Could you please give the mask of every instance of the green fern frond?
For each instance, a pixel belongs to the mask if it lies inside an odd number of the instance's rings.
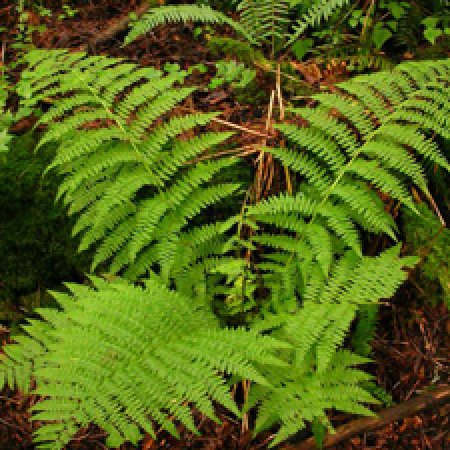
[[[448,171],[450,171],[450,166],[445,157],[441,153],[436,143],[431,140],[427,140],[422,133],[419,132],[419,127],[415,125],[404,125],[400,127],[393,124],[386,124],[382,129],[381,136],[387,136],[388,138],[395,139],[398,143],[410,146],[417,152],[437,165],[443,167]]]
[[[338,145],[334,142],[332,138],[321,133],[320,130],[311,127],[305,128],[299,128],[293,125],[287,124],[276,124],[276,128],[285,134],[291,140],[295,142],[307,142],[311,152],[314,154],[327,164],[333,172],[337,171],[345,162],[345,154],[343,154]],[[287,165],[295,170],[300,170],[295,167],[296,164],[295,159],[291,164],[287,158],[283,161]],[[283,152],[279,152],[276,156],[283,157]],[[265,147],[264,151],[272,151]],[[297,154],[292,156],[301,157]],[[279,149],[273,149],[276,151]]]
[[[123,46],[127,45],[157,26],[162,24],[174,22],[186,22],[190,20],[199,22],[208,23],[227,24],[247,38],[250,42],[255,43],[250,29],[247,29],[220,12],[216,11],[205,5],[199,5],[175,5],[161,6],[151,9],[138,20],[133,25],[131,30],[126,37]]]
[[[373,339],[373,337],[376,327],[378,309],[377,305],[371,304],[362,305],[358,314],[359,319],[354,333],[352,335],[352,339],[351,344],[356,353],[362,356],[369,356],[372,350],[369,342]]]
[[[315,95],[311,97],[321,102],[321,104],[329,108],[335,108],[340,111],[345,111],[346,116],[363,135],[365,135],[373,131],[375,128],[371,121],[367,116],[364,105],[356,102],[350,99],[346,99],[336,94],[331,93],[327,95]]]
[[[193,92],[194,88],[173,87],[174,83],[183,79],[186,72],[176,72],[162,79],[158,71],[141,71],[132,64],[121,65],[121,60],[109,60],[103,57],[91,59],[58,51],[49,55],[38,51],[27,56],[34,66],[25,72],[19,91],[27,94],[27,104],[31,105],[39,91],[36,86],[46,86],[48,76],[51,80],[55,72],[66,72],[66,78],[57,77],[63,90],[68,84],[67,79],[77,78],[71,89],[73,97],[61,100],[55,113],[51,108],[41,119],[41,123],[63,116],[62,121],[52,123],[37,148],[51,141],[62,141],[53,162],[47,167],[46,172],[56,167],[67,176],[58,189],[57,198],[64,197],[64,202],[70,205],[69,214],[80,213],[73,234],[83,232],[80,251],[99,243],[92,265],[92,271],[101,263],[111,260],[110,269],[119,270],[134,263],[141,252],[148,252],[151,245],[157,246],[156,259],[166,271],[172,267],[176,250],[174,246],[178,235],[193,217],[206,207],[239,190],[239,184],[209,185],[215,173],[236,163],[237,159],[228,158],[184,168],[186,162],[228,138],[232,133],[210,133],[185,141],[177,141],[176,136],[197,126],[206,124],[218,113],[198,114],[175,117],[160,125],[155,125],[156,119],[171,110],[175,105]],[[115,100],[120,88],[129,85],[124,79],[130,76],[135,80],[144,79],[145,83],[134,89],[121,102]],[[97,119],[108,119],[114,126],[92,130],[77,130],[80,126]],[[83,103],[71,100],[79,96],[91,111],[83,112],[78,109]],[[137,200],[143,189],[154,194],[147,199]],[[98,71],[93,61],[101,63],[102,71]],[[130,123],[131,113],[136,118]],[[153,131],[145,133],[150,126]]]
[[[277,215],[277,213],[292,213],[307,217],[312,214],[314,203],[307,197],[302,192],[293,197],[288,194],[281,194],[277,197],[272,197],[248,208],[247,214],[252,217],[262,222],[275,224],[279,226],[287,226],[291,231],[304,232],[304,228],[298,218],[291,220],[298,222],[292,225],[286,219]],[[315,208],[316,214],[320,217],[317,223],[327,229],[343,240],[348,246],[352,248],[359,254],[361,254],[361,248],[359,234],[352,220],[339,205],[327,201],[326,203]]]
[[[239,216],[233,216],[224,221],[218,221],[212,224],[205,225],[198,227],[192,228],[185,232],[180,237],[180,244],[182,247],[179,251],[184,252],[188,248],[194,249],[201,245],[218,237],[222,237],[224,233],[236,224],[239,220]]]
[[[450,64],[446,61],[425,64],[409,63],[399,65],[392,74],[385,72],[359,77],[337,86],[353,94],[353,99],[344,99],[336,94],[321,94],[313,96],[321,104],[314,109],[308,108],[289,109],[308,120],[312,126],[299,128],[292,125],[274,124],[275,128],[286,134],[293,143],[306,149],[307,153],[278,149],[263,148],[264,151],[272,153],[286,165],[304,177],[309,185],[313,185],[317,192],[310,198],[314,190],[301,197],[304,203],[314,198],[312,222],[321,216],[326,219],[330,228],[357,252],[359,247],[357,232],[352,224],[353,220],[365,229],[385,232],[394,238],[395,224],[380,207],[374,208],[377,203],[373,194],[363,183],[369,183],[415,210],[411,195],[407,192],[407,184],[398,177],[398,172],[427,192],[421,164],[408,150],[406,146],[412,147],[417,154],[448,170],[450,166],[433,141],[427,139],[419,131],[419,125],[400,124],[396,118],[408,119],[411,100],[426,113],[428,103],[442,105],[448,89],[435,80],[447,80]],[[278,214],[282,211],[294,213],[293,203],[288,209],[286,198],[282,195],[277,198],[271,198],[249,210],[247,214]],[[436,132],[444,130],[445,116],[438,108],[434,107],[435,118],[428,115],[426,128]],[[352,125],[347,125],[329,114],[331,108],[337,110],[339,114],[350,119]],[[309,211],[299,211],[308,222]],[[394,111],[404,111],[404,104],[407,112],[396,116]],[[373,116],[382,124],[375,128]],[[335,204],[335,198],[340,198],[345,204]],[[352,128],[360,135],[360,144]],[[360,184],[354,184],[359,178]]]
[[[156,99],[141,109],[139,111],[129,130],[130,135],[138,137],[144,134],[146,128],[152,124],[154,120],[162,115],[172,108],[191,94],[196,89],[188,87],[180,89],[168,90],[163,93]]]
[[[350,305],[343,303],[341,303],[334,308],[327,318],[329,325],[324,331],[321,337],[322,339],[317,348],[317,371],[321,372],[325,371],[336,352],[336,348],[342,343],[352,322],[355,317],[357,307],[354,305]]]
[[[356,159],[348,166],[347,173],[358,175],[358,178],[366,181],[372,184],[383,192],[404,203],[415,211],[415,207],[412,198],[397,177],[391,174],[385,169],[375,160],[368,161],[361,159]]]
[[[145,280],[145,289],[135,287],[123,281],[106,282],[96,277],[91,277],[95,290],[90,287],[67,283],[71,294],[52,293],[65,311],[42,309],[38,311],[46,321],[34,321],[26,329],[31,336],[38,335],[41,344],[28,337],[19,337],[20,345],[12,344],[5,347],[6,355],[18,363],[34,359],[34,369],[22,363],[19,377],[5,365],[1,366],[2,382],[6,374],[9,385],[14,386],[11,378],[22,384],[31,373],[35,376],[38,387],[34,392],[51,398],[38,403],[31,410],[41,412],[34,415],[33,420],[59,420],[59,424],[47,424],[38,431],[35,441],[53,441],[50,448],[60,448],[68,442],[79,426],[95,421],[109,433],[108,445],[116,446],[129,439],[136,444],[141,437],[137,425],[155,437],[148,413],[175,436],[179,435],[167,416],[173,414],[195,433],[197,432],[188,407],[181,404],[186,400],[193,401],[203,413],[217,421],[208,394],[237,414],[240,414],[223,383],[215,374],[215,370],[231,371],[242,377],[252,379],[264,386],[271,387],[251,364],[286,366],[283,362],[270,353],[277,348],[291,348],[289,344],[242,330],[219,330],[213,313],[204,307],[193,308],[188,299],[170,290],[154,279]],[[125,406],[125,412],[118,412]]]
[[[285,166],[290,168],[308,178],[311,184],[320,192],[325,192],[332,182],[331,174],[328,173],[326,169],[320,166],[320,162],[314,160],[306,155],[293,150],[283,149],[274,149],[263,147],[259,149],[273,154],[281,160]],[[314,146],[314,141],[312,139],[311,146]],[[282,130],[287,130],[284,126]]]
[[[305,237],[312,249],[314,255],[325,276],[328,276],[333,256],[333,249],[331,236],[324,227],[317,223],[305,226]]]
[[[366,184],[357,182],[347,183],[342,182],[335,187],[332,192],[331,198],[336,197],[340,199],[348,205],[358,217],[361,222],[361,215],[365,220],[366,229],[368,228],[376,232],[387,233],[393,240],[397,240],[394,232],[397,228],[392,216],[380,208],[374,208],[374,205],[379,205],[379,198],[375,191],[368,188]],[[355,221],[356,223],[356,216],[350,216]]]
[[[359,257],[352,251],[347,252],[332,268],[330,277],[325,277],[322,271],[320,278],[314,278],[315,287],[308,285],[307,289],[313,289],[314,294],[304,295],[309,298],[295,314],[282,313],[272,318],[270,314],[255,321],[250,327],[260,332],[270,328],[279,328],[273,335],[295,346],[285,354],[291,365],[288,370],[276,368],[261,371],[276,389],[269,390],[260,385],[252,386],[248,402],[243,411],[260,403],[254,435],[270,424],[281,423],[281,427],[271,448],[305,426],[305,420],[312,422],[314,418],[325,417],[325,409],[334,408],[357,414],[374,415],[371,411],[360,404],[365,402],[378,403],[376,399],[359,385],[372,377],[349,366],[371,361],[344,350],[335,351],[343,342],[350,323],[354,319],[358,306],[378,301],[381,298],[390,297],[407,276],[404,267],[411,267],[418,262],[418,258],[399,258],[400,245],[396,245],[376,258]]]
[[[105,147],[104,144],[114,140],[123,138],[123,132],[116,128],[103,128],[96,130],[74,132],[77,127],[85,123],[86,119],[91,120],[92,116],[86,117],[77,116],[75,121],[74,121],[66,127],[66,122],[56,131],[57,127],[50,129],[43,139],[44,143],[54,140],[59,140],[63,137],[72,139],[70,143],[62,144],[58,153],[51,164],[46,169],[45,174],[53,168],[65,163],[71,162],[84,156],[90,156],[99,147],[101,149]]]
[[[185,141],[180,140],[175,142],[170,153],[168,154],[160,155],[159,159],[153,162],[153,171],[158,174],[160,180],[166,182],[175,172],[177,167],[179,167],[197,155],[203,153],[208,149],[220,144],[226,139],[232,136],[232,132],[219,133],[209,132],[203,134],[200,136],[196,136]]]
[[[359,43],[349,46],[346,42],[342,47],[334,46],[326,52],[326,58],[317,57],[317,61],[326,64],[333,60],[338,65],[345,61],[345,69],[350,72],[362,72],[367,69],[378,70],[391,70],[395,67],[395,63],[389,58],[386,55],[374,53],[374,49],[370,47],[368,48],[360,48]]]
[[[357,145],[357,139],[348,127],[343,123],[338,121],[338,119],[330,115],[329,108],[320,105],[315,108],[287,108],[286,111],[300,114],[313,126],[318,130],[325,135],[324,138],[332,138],[339,146],[341,152],[343,151],[349,156],[353,156],[354,150]],[[320,99],[319,95],[315,95],[316,100]],[[278,129],[278,124],[273,127]],[[323,94],[322,95],[327,96],[327,94]]]
[[[325,220],[327,228],[331,229],[342,241],[355,251],[357,254],[362,255],[360,239],[359,234],[353,222],[343,209],[338,207],[340,205],[334,205],[330,202],[326,202],[317,209],[317,214]]]
[[[264,235],[254,236],[252,240],[259,243],[267,245],[290,252],[295,252],[300,254],[304,252],[305,248],[305,244],[303,242],[299,241],[294,238],[289,236],[278,235],[262,234]]]
[[[410,178],[416,180],[419,187],[426,188],[425,174],[422,168],[409,153],[405,152],[401,146],[392,139],[382,136],[381,138],[367,143],[363,149],[363,153],[372,159],[379,159],[385,167],[389,169],[396,169]],[[392,148],[392,152],[386,152],[386,147]]]
[[[315,4],[298,20],[296,25],[294,28],[294,33],[290,37],[289,41],[286,43],[285,47],[291,44],[300,37],[300,36],[308,26],[313,25],[317,22],[319,25],[322,18],[326,20],[335,9],[339,7],[342,7],[347,4],[350,0],[320,0]]]
[[[256,41],[266,41],[269,37],[272,41],[276,37],[282,40],[286,35],[286,30],[289,19],[287,18],[289,7],[289,2],[285,0],[243,0],[239,2],[237,9],[240,13],[240,21],[244,28],[251,30]]]
[[[260,202],[258,204],[247,207],[247,215],[251,216],[253,215],[271,213],[269,214],[284,213],[295,213],[307,215],[312,213],[314,206],[316,206],[314,201],[308,198],[301,193],[294,196],[288,193],[281,193],[277,198],[271,197]]]

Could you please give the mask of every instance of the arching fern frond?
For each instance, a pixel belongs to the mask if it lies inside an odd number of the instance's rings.
[[[287,24],[289,20],[287,17],[290,4],[287,0],[241,0],[236,9],[241,12],[240,17],[240,22],[246,29],[251,30],[256,41],[267,41],[267,37],[271,39],[273,46],[273,41],[276,37],[282,40],[286,35]]]
[[[343,6],[349,2],[349,0],[318,0],[297,22],[297,24],[294,28],[294,33],[290,35],[290,39],[285,46],[292,44],[296,40],[297,40],[307,27],[316,23],[319,24],[323,17],[326,20],[335,9]]]
[[[372,186],[387,194],[415,210],[412,197],[408,190],[409,183],[414,183],[428,194],[423,167],[424,158],[449,171],[450,165],[440,152],[435,142],[425,136],[421,130],[448,134],[445,100],[450,92],[445,83],[449,81],[450,63],[446,60],[426,63],[407,63],[399,65],[393,73],[385,72],[359,77],[336,85],[353,95],[344,98],[343,94],[319,94],[312,97],[320,103],[316,108],[296,108],[288,109],[307,119],[311,126],[300,128],[290,124],[275,124],[274,128],[283,132],[294,145],[293,151],[282,148],[262,148],[301,176],[299,191],[296,195],[280,194],[247,209],[246,216],[282,227],[307,239],[312,235],[304,230],[311,224],[323,226],[330,237],[337,237],[350,248],[361,254],[357,225],[368,231],[386,233],[395,240],[396,225],[386,211]],[[324,250],[333,251],[329,245],[321,249],[315,245],[325,268],[332,257],[332,253],[325,255]],[[302,222],[288,220],[289,216],[301,218]]]
[[[57,420],[58,424],[46,424],[35,433],[35,442],[50,441],[39,448],[60,448],[68,442],[79,427],[94,421],[109,433],[107,444],[116,447],[128,439],[136,445],[141,437],[137,426],[156,437],[150,418],[156,420],[168,431],[178,438],[177,430],[167,415],[172,414],[194,432],[198,434],[186,401],[195,402],[201,412],[218,422],[209,396],[223,404],[236,414],[241,415],[222,380],[216,376],[215,370],[231,372],[264,385],[271,386],[252,366],[257,363],[264,365],[287,365],[271,354],[275,348],[291,348],[290,344],[242,330],[219,329],[217,320],[209,308],[197,301],[195,307],[190,299],[168,289],[156,279],[145,280],[145,289],[120,281],[108,282],[96,277],[90,277],[95,289],[85,286],[67,283],[70,294],[52,293],[65,310],[61,311],[43,308],[38,310],[46,322],[34,321],[24,329],[32,336],[18,338],[19,343],[6,346],[2,361],[9,365],[0,366],[2,387],[6,380],[13,389],[15,380],[22,388],[30,384],[30,374],[34,375],[38,386],[34,393],[49,397],[30,408],[38,412],[32,419],[46,421]]]
[[[248,402],[243,412],[260,403],[254,435],[269,426],[280,423],[281,427],[275,439],[269,447],[273,447],[306,426],[305,420],[311,422],[316,418],[322,418],[328,428],[332,429],[331,423],[326,420],[325,410],[334,408],[357,414],[374,415],[360,403],[378,403],[376,399],[359,386],[361,382],[369,380],[371,376],[350,366],[371,361],[344,350],[336,350],[343,342],[347,331],[360,305],[372,304],[382,298],[389,298],[407,277],[406,267],[413,267],[418,261],[417,257],[399,258],[400,244],[374,258],[360,257],[351,251],[346,252],[340,260],[334,264],[329,278],[322,276],[321,281],[314,286],[308,283],[305,295],[308,299],[297,312],[279,312],[275,315],[265,311],[250,327],[259,332],[274,328],[272,336],[292,344],[293,350],[279,351],[278,356],[291,365],[286,368],[271,368],[267,371],[261,368],[262,372],[276,389],[270,390],[260,385],[252,385]]]
[[[243,26],[220,12],[216,11],[205,5],[191,5],[169,5],[152,8],[133,24],[131,30],[126,37],[124,42],[124,46],[128,44],[157,26],[163,24],[173,22],[186,22],[190,20],[208,23],[227,24],[246,37],[250,42],[255,43],[252,34],[252,29],[247,29]]]
[[[155,122],[194,91],[192,87],[174,87],[175,83],[184,79],[186,72],[177,72],[162,78],[158,71],[141,71],[132,64],[119,64],[124,61],[99,57],[83,59],[85,55],[37,51],[26,56],[32,64],[23,74],[18,91],[26,97],[25,104],[31,107],[40,97],[40,91],[53,84],[52,93],[70,93],[74,96],[60,100],[55,112],[52,108],[40,118],[40,124],[62,117],[61,121],[52,123],[36,148],[54,140],[61,142],[56,155],[46,171],[56,168],[66,175],[56,195],[70,205],[69,214],[78,213],[79,217],[74,228],[74,234],[83,232],[80,249],[84,250],[95,244],[100,245],[92,263],[92,271],[101,263],[110,262],[115,273],[136,261],[141,252],[148,252],[153,245],[158,249],[154,255],[166,274],[173,265],[175,245],[189,220],[206,207],[238,191],[239,183],[226,183],[215,186],[210,182],[216,173],[236,163],[237,159],[228,158],[206,163],[201,162],[192,167],[185,165],[187,161],[228,138],[232,133],[210,133],[183,141],[177,141],[176,136],[198,125],[206,125],[217,113],[195,114],[172,118],[160,125]],[[120,90],[129,85],[127,77],[142,83],[120,101],[115,101]],[[92,130],[89,125],[93,120],[106,122],[109,126]],[[141,199],[144,190],[151,195]],[[55,80],[59,80],[59,87],[54,85]]]

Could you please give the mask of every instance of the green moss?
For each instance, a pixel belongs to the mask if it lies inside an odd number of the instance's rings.
[[[2,213],[0,224],[0,252],[2,256],[2,263],[0,267],[0,280],[2,284],[0,291],[0,321],[16,320],[20,316],[18,312],[20,307],[29,308],[25,300],[28,294],[35,296],[38,288],[59,286],[62,280],[79,279],[81,273],[89,269],[89,259],[87,255],[77,253],[78,241],[70,236],[74,221],[68,217],[61,203],[54,203],[55,194],[62,177],[52,173],[42,179],[41,174],[52,158],[55,146],[47,146],[34,155],[34,142],[31,132],[22,136],[15,137],[11,143],[9,152],[0,172],[0,209]]]

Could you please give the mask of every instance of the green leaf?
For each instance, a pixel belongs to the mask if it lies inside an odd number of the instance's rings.
[[[194,70],[198,70],[201,73],[206,73],[208,69],[207,68],[204,64],[200,63],[189,67],[187,71],[188,75],[190,75]]]
[[[440,19],[439,19],[435,17],[428,17],[424,19],[420,22],[427,28],[436,28],[437,25]]]
[[[165,72],[171,73],[180,71],[180,65],[176,63],[165,63],[165,64],[163,68]]]
[[[372,34],[372,40],[378,50],[381,50],[381,48],[386,41],[392,36],[392,33],[386,28],[384,28],[382,23],[378,23],[377,25],[382,25],[378,27],[376,25]]]
[[[291,49],[294,53],[296,57],[296,59],[300,61],[303,57],[311,48],[313,44],[313,39],[303,39],[295,42],[291,47]]]
[[[12,135],[8,135],[6,128],[5,130],[0,131],[0,153],[4,152],[8,152],[9,150],[8,144],[9,144],[13,137]]]
[[[393,31],[396,31],[398,26],[398,23],[399,22],[391,20],[393,21],[387,21],[386,23],[389,28]]]
[[[314,436],[315,441],[318,448],[321,449],[323,448],[323,442],[325,435],[326,431],[325,427],[320,421],[317,417],[316,417],[312,423],[312,429]]]
[[[399,3],[395,2],[390,2],[387,6],[387,8],[394,17],[397,20],[401,18],[405,15],[405,10]]]
[[[443,32],[441,29],[431,28],[427,28],[424,32],[424,36],[430,43],[434,45],[436,38],[437,38],[443,34]]]
[[[210,82],[208,86],[213,89],[223,84],[225,81],[223,78],[219,77],[214,77]]]

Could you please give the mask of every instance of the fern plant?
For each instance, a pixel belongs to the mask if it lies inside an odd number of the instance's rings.
[[[348,3],[349,0],[321,0],[299,19],[294,27],[294,33],[290,35],[286,34],[287,24],[289,23],[288,14],[290,6],[294,6],[296,2],[290,2],[286,0],[242,0],[237,2],[237,10],[241,12],[241,22],[237,23],[223,14],[205,5],[170,5],[152,8],[134,23],[131,30],[125,39],[124,45],[127,45],[143,34],[149,31],[158,25],[166,23],[192,20],[204,23],[226,23],[242,34],[252,43],[259,45],[269,38],[272,46],[272,57],[275,51],[275,39],[289,39],[284,47],[292,44],[309,25],[314,25],[315,21],[319,24],[322,18],[327,19],[331,12]]]
[[[144,290],[121,280],[110,282],[91,276],[94,288],[67,283],[71,294],[52,293],[64,311],[41,308],[36,310],[46,321],[32,320],[24,328],[30,336],[14,337],[19,345],[6,345],[0,383],[16,384],[27,393],[30,385],[30,376],[34,375],[38,387],[32,393],[50,397],[32,406],[34,420],[59,422],[45,425],[36,432],[34,442],[41,443],[38,448],[63,448],[80,427],[95,422],[109,433],[107,445],[115,448],[127,440],[135,444],[142,438],[138,427],[155,436],[148,414],[174,436],[178,437],[176,429],[167,416],[171,414],[198,435],[186,403],[195,402],[200,411],[218,422],[208,396],[212,397],[240,417],[240,413],[230,398],[223,381],[214,372],[218,369],[236,375],[228,383],[244,378],[256,383],[244,411],[259,401],[263,402],[259,412],[255,433],[281,420],[283,426],[270,448],[305,426],[304,421],[319,418],[327,424],[325,410],[333,407],[358,414],[373,415],[361,402],[378,402],[357,384],[373,377],[350,366],[370,361],[348,351],[334,351],[335,346],[341,341],[359,302],[374,300],[381,296],[390,295],[406,276],[401,266],[413,264],[417,258],[397,259],[398,247],[375,260],[368,258],[360,260],[354,252],[348,252],[324,288],[329,289],[338,284],[343,290],[359,279],[372,288],[356,301],[353,293],[361,291],[361,284],[349,290],[346,301],[339,304],[310,302],[296,315],[272,315],[250,329],[222,329],[208,305],[193,296],[187,297],[168,289],[161,277],[154,273],[144,281]],[[352,272],[342,275],[342,264],[352,266]],[[272,336],[262,336],[261,332],[276,328]]]
[[[167,415],[172,414],[191,430],[198,434],[186,402],[195,402],[201,411],[219,423],[208,395],[217,400],[239,416],[239,412],[222,380],[216,376],[215,368],[235,373],[264,385],[269,383],[252,367],[252,362],[286,365],[269,353],[274,347],[289,348],[290,344],[242,330],[221,330],[213,313],[200,305],[193,307],[192,300],[171,291],[157,278],[146,280],[144,289],[119,280],[110,282],[91,276],[95,288],[66,283],[72,294],[53,293],[65,312],[42,308],[37,309],[46,322],[30,320],[31,325],[25,326],[27,333],[35,339],[24,336],[14,338],[22,344],[5,347],[5,351],[16,363],[9,365],[3,373],[12,387],[15,376],[20,388],[28,391],[31,372],[35,375],[39,387],[34,392],[51,398],[35,404],[31,409],[38,412],[32,420],[59,420],[56,424],[48,424],[36,431],[34,442],[40,442],[39,448],[61,448],[68,443],[80,424],[85,427],[93,420],[109,433],[107,444],[113,447],[119,446],[127,439],[136,445],[141,437],[138,426],[156,438],[148,413],[174,436],[178,437],[177,430]]]
[[[349,0],[318,0],[296,23],[294,27],[294,32],[289,36],[289,40],[285,46],[289,45],[299,38],[302,33],[310,26],[316,23],[319,25],[322,19],[327,19],[336,8],[340,8],[349,3]],[[295,4],[299,2],[295,1],[292,3]]]
[[[257,42],[267,41],[269,37],[271,45],[271,54],[273,59],[275,52],[276,39],[283,41],[286,36],[287,25],[289,22],[288,16],[289,4],[288,0],[243,0],[238,3],[237,10],[241,12],[240,19],[240,23],[247,29],[252,30]]]
[[[12,116],[11,112],[5,113],[4,108],[6,102],[7,96],[7,91],[2,88],[0,91],[0,131],[0,154],[2,154],[2,160],[5,153],[9,151],[8,144],[12,140],[12,136],[7,133],[7,129],[12,122]]]
[[[215,54],[219,48],[227,54],[236,57],[238,61],[256,65],[270,71],[276,53],[289,46],[294,53],[298,54],[300,46],[300,53],[304,54],[304,47],[299,39],[301,34],[311,25],[320,24],[322,19],[328,19],[333,12],[349,3],[349,0],[319,0],[313,3],[307,11],[292,25],[289,16],[289,10],[297,5],[299,1],[273,0],[234,0],[241,17],[238,23],[205,5],[172,5],[153,8],[133,24],[130,33],[126,36],[124,45],[127,45],[146,32],[163,23],[193,20],[208,23],[227,23],[246,38],[248,42],[244,42],[231,38],[220,38],[207,34],[208,45]],[[390,69],[394,66],[387,57],[372,52],[371,43],[365,42],[361,50],[361,45],[365,40],[362,35],[357,46],[346,43],[345,48],[340,50],[339,46],[333,45],[330,50],[326,50],[325,61],[330,61],[337,58],[342,58],[342,62],[347,61],[349,69],[355,68],[360,71],[368,67],[380,67],[384,69]],[[258,48],[263,44],[270,44],[270,59],[266,60],[258,49],[251,49],[249,42]],[[328,31],[314,33],[317,36],[327,36]],[[384,37],[384,32],[377,29],[376,34]],[[358,55],[349,55],[349,48],[352,52],[357,51]],[[287,32],[289,27],[294,29],[292,33]],[[374,39],[378,46],[380,39]],[[355,67],[352,61],[358,62]],[[324,44],[324,49],[330,46]]]
[[[289,124],[275,124],[274,128],[282,131],[294,145],[306,148],[307,152],[277,148],[261,148],[281,160],[283,164],[300,174],[302,183],[296,195],[282,194],[277,198],[270,198],[246,209],[250,218],[283,227],[292,232],[303,234],[316,254],[325,276],[333,259],[333,237],[361,255],[362,251],[357,225],[366,231],[389,234],[394,240],[396,225],[385,211],[375,189],[378,189],[416,211],[412,197],[408,191],[408,184],[413,182],[429,196],[420,160],[427,160],[449,171],[450,166],[433,141],[420,133],[419,128],[436,131],[447,139],[450,135],[446,122],[446,104],[449,88],[435,80],[448,80],[449,62],[445,60],[439,62],[405,63],[398,66],[393,73],[384,72],[360,77],[337,85],[341,93],[320,94],[311,96],[320,103],[316,108],[290,108],[285,111],[301,114],[311,125],[302,128]],[[258,242],[270,245],[270,237],[257,237]],[[285,244],[276,244],[288,248],[293,238],[284,237]],[[287,220],[285,212],[301,216]],[[416,158],[405,146],[411,147],[416,153]],[[347,124],[335,117],[346,117]]]
[[[442,300],[450,308],[450,260],[449,256],[450,248],[450,232],[447,228],[443,228],[439,220],[428,208],[423,202],[417,206],[422,216],[413,215],[410,211],[405,209],[402,220],[405,234],[405,243],[408,253],[412,254],[416,254],[421,257],[422,261],[416,274],[416,278],[422,289],[422,295],[431,300],[433,305]]]
[[[234,88],[244,88],[255,78],[256,74],[255,70],[246,69],[243,64],[238,64],[233,60],[228,62],[224,61],[218,61],[215,65],[217,69],[217,74],[211,81],[208,87],[215,87],[220,85],[226,82],[230,83]]]
[[[63,310],[38,310],[45,321],[32,320],[19,344],[6,346],[0,381],[27,389],[33,373],[37,383],[36,393],[51,397],[37,404],[34,420],[59,421],[42,427],[35,436],[43,448],[61,448],[81,425],[94,421],[109,431],[109,446],[140,439],[139,428],[153,434],[149,415],[176,436],[169,413],[194,430],[186,402],[195,401],[202,412],[214,418],[209,395],[239,415],[216,371],[235,374],[228,384],[244,378],[253,381],[244,411],[259,405],[255,433],[279,423],[281,427],[270,448],[305,426],[306,421],[332,429],[325,412],[331,407],[358,414],[373,414],[362,403],[378,402],[366,387],[371,376],[352,367],[370,360],[341,348],[348,329],[358,310],[392,295],[419,258],[401,256],[399,243],[373,259],[362,255],[361,230],[388,234],[395,241],[396,226],[377,194],[378,188],[415,210],[407,185],[412,182],[427,193],[421,162],[425,158],[448,170],[449,165],[434,143],[418,130],[433,131],[448,138],[447,116],[449,61],[401,64],[393,73],[384,72],[340,84],[338,93],[315,96],[317,107],[290,110],[309,121],[309,128],[277,123],[276,128],[286,136],[292,149],[265,148],[298,175],[298,191],[271,197],[253,206],[242,205],[241,213],[222,221],[191,227],[188,221],[204,207],[239,191],[239,183],[214,184],[210,181],[217,171],[231,167],[236,160],[226,158],[190,167],[184,164],[210,146],[222,142],[231,133],[204,133],[187,141],[175,137],[198,124],[206,124],[215,114],[200,114],[155,121],[194,90],[172,86],[185,78],[186,72],[174,72],[164,78],[154,69],[139,69],[120,60],[61,51],[34,51],[26,56],[29,64],[18,87],[27,108],[52,95],[64,95],[38,121],[51,124],[36,149],[54,139],[60,144],[50,169],[56,168],[65,175],[59,194],[78,218],[74,233],[84,232],[81,248],[98,245],[91,270],[108,263],[110,272],[124,278],[110,283],[92,275],[93,288],[70,284],[71,295],[54,293]],[[229,331],[214,312],[214,305],[221,301],[239,311],[255,310],[245,326]],[[256,249],[256,243],[264,249],[257,263],[242,256],[242,250]],[[267,298],[255,297],[261,286],[269,290]],[[242,234],[245,226],[257,231],[248,239]],[[123,100],[118,100],[127,86],[132,88]],[[93,129],[93,120],[109,126]],[[132,284],[140,280],[144,287]]]
[[[327,19],[332,12],[337,8],[347,4],[349,0],[321,0],[305,13],[295,24],[293,34],[286,33],[290,21],[288,17],[289,11],[297,2],[282,0],[236,0],[232,3],[237,4],[237,9],[240,13],[240,22],[236,22],[222,13],[204,5],[170,5],[153,8],[132,24],[132,28],[124,40],[124,46],[128,44],[160,24],[191,20],[206,23],[227,23],[246,38],[252,44],[259,46],[263,43],[270,43],[272,60],[277,51],[294,43],[308,26],[320,22],[323,18]]]
[[[239,183],[226,183],[216,186],[202,186],[221,170],[238,161],[230,158],[208,163],[199,163],[193,168],[183,168],[183,164],[209,148],[227,139],[232,133],[209,133],[184,141],[174,141],[174,137],[198,125],[207,124],[217,113],[188,115],[171,119],[159,127],[154,121],[194,91],[193,87],[174,88],[174,83],[184,78],[187,72],[174,72],[162,79],[160,72],[151,68],[135,70],[136,65],[124,64],[110,67],[119,61],[98,56],[83,61],[84,54],[67,54],[64,50],[53,53],[38,51],[29,55],[31,66],[39,61],[39,71],[28,70],[23,73],[22,82],[18,89],[26,98],[60,80],[60,85],[24,101],[24,105],[30,105],[49,95],[75,91],[76,95],[63,101],[41,117],[36,126],[72,111],[72,115],[65,118],[62,123],[52,124],[35,151],[51,140],[62,141],[55,157],[47,170],[57,167],[67,175],[57,194],[57,198],[63,197],[66,204],[70,204],[69,215],[84,211],[76,224],[73,233],[85,232],[79,250],[87,248],[105,236],[109,229],[109,237],[103,241],[92,264],[92,270],[115,254],[115,258],[108,271],[115,273],[129,263],[145,264],[154,256],[170,264],[178,233],[190,219],[203,208],[239,190]],[[123,102],[116,102],[115,98],[123,89],[143,79],[148,81],[135,88]],[[108,121],[116,126],[91,130],[77,129],[95,120]],[[151,193],[150,197],[134,202],[144,189]],[[136,109],[136,120],[130,122],[128,115]],[[149,126],[152,130],[148,136],[145,131]],[[67,70],[65,77],[58,73]]]
[[[245,36],[250,42],[254,42],[252,31],[247,29],[240,24],[234,21],[222,13],[214,10],[208,6],[204,5],[167,5],[158,7],[152,8],[140,18],[133,23],[132,28],[126,37],[123,46],[127,45],[142,35],[159,25],[172,22],[186,22],[190,20],[205,23],[210,23],[227,24]]]

